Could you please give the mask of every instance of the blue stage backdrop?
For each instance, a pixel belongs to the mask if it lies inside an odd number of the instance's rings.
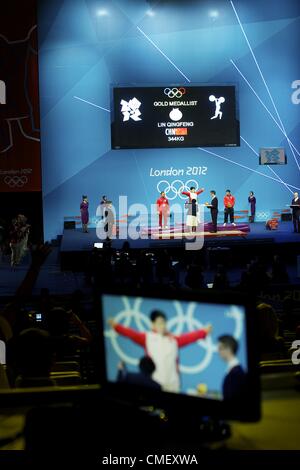
[[[39,5],[39,60],[45,239],[51,239],[62,232],[64,218],[79,215],[79,204],[83,193],[89,195],[91,217],[95,215],[100,196],[106,193],[111,200],[117,201],[119,195],[128,195],[128,204],[139,202],[149,206],[158,197],[158,190],[178,179],[185,183],[192,179],[206,189],[200,200],[209,201],[209,189],[215,189],[221,198],[228,187],[237,198],[236,210],[248,210],[247,196],[252,189],[257,197],[257,214],[260,221],[267,218],[275,211],[284,209],[291,202],[293,192],[299,187],[300,165],[300,67],[298,46],[300,42],[300,4],[298,0],[232,0],[147,1],[143,0],[54,0],[50,2],[40,0]],[[111,150],[110,137],[111,104],[110,89],[112,85],[135,85],[186,84],[190,83],[236,84],[238,92],[241,146],[233,148],[202,148],[127,150]],[[258,166],[259,147],[285,147],[288,164],[281,166]],[[177,181],[168,194],[174,202],[183,203],[175,191],[181,183]]]

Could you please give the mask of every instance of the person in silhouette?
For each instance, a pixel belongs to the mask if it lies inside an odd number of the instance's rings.
[[[292,217],[294,229],[295,234],[296,233],[300,233],[300,200],[298,194],[298,192],[295,192],[291,204],[293,206],[292,209]]]
[[[217,227],[218,207],[218,199],[216,196],[216,192],[215,190],[211,190],[210,193],[211,199],[211,203],[205,203],[206,207],[210,208],[211,214],[212,224],[212,228],[211,233],[217,233]]]
[[[228,222],[228,215],[230,218],[230,222],[233,226],[237,226],[234,222],[234,212],[235,198],[231,193],[231,192],[228,188],[224,197],[224,222],[223,226],[226,226]]]
[[[169,202],[166,196],[164,191],[162,191],[159,198],[158,198],[156,202],[158,215],[159,215],[159,226],[161,229],[164,228],[168,228],[168,218],[170,210],[169,207]]]
[[[27,219],[24,215],[20,214],[12,221],[10,232],[10,237],[11,259],[11,266],[14,267],[20,264],[21,260],[25,255],[27,251],[28,247],[28,240],[30,229],[30,225],[27,224]]]
[[[227,372],[224,378],[222,387],[223,395],[223,400],[232,402],[235,400],[240,401],[246,392],[246,374],[240,364],[238,359],[236,355],[238,350],[238,342],[233,336],[229,335],[223,335],[218,338],[218,350],[220,357],[224,360],[227,365]]]
[[[211,102],[215,102],[216,107],[215,112],[215,114],[212,118],[211,116],[211,120],[215,119],[219,117],[219,119],[222,119],[223,112],[222,114],[221,109],[221,103],[222,105],[225,101],[225,99],[224,97],[220,97],[218,98],[213,95],[210,95],[209,99]]]
[[[153,388],[151,389],[161,390],[161,385],[152,378],[154,372],[156,367],[152,359],[148,356],[143,356],[139,362],[139,372],[128,372],[124,363],[120,362],[118,366],[118,372],[117,381],[119,382],[136,385],[148,387]]]
[[[250,209],[251,215],[249,218],[250,223],[254,223],[256,208],[256,198],[253,191],[250,191],[248,199],[248,201],[250,205]]]
[[[86,195],[83,195],[82,197],[82,201],[80,205],[81,216],[82,228],[84,233],[88,233],[89,212],[89,210],[88,212],[89,204],[88,199]]]
[[[115,223],[115,219],[113,210],[112,205],[112,201],[107,201],[105,205],[104,211],[103,216],[104,214],[104,231],[106,234],[106,240],[109,241],[112,239],[113,232],[113,228]]]

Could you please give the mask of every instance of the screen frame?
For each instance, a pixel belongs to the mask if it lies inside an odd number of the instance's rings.
[[[182,290],[176,290],[176,292],[162,292],[162,290],[154,290],[148,291],[119,288],[119,289],[107,289],[101,293],[99,300],[99,324],[100,380],[105,394],[117,400],[121,399],[140,407],[153,407],[166,410],[170,415],[179,415],[181,409],[184,415],[190,414],[195,417],[209,416],[213,418],[251,422],[259,421],[260,417],[260,385],[258,364],[260,360],[255,342],[258,328],[257,316],[255,305],[247,295],[234,292],[201,291],[193,292]],[[105,356],[105,338],[103,333],[106,327],[103,323],[102,295],[156,298],[168,300],[190,301],[217,304],[241,305],[245,307],[246,323],[246,332],[248,367],[248,394],[249,398],[243,410],[238,411],[230,404],[223,401],[180,394],[158,391],[137,386],[108,381],[107,376]]]
[[[168,150],[171,149],[179,149],[198,148],[202,147],[206,148],[233,148],[240,147],[241,136],[240,135],[240,120],[239,97],[239,82],[217,82],[207,83],[203,82],[181,83],[159,82],[157,83],[114,83],[110,85],[110,134],[111,150],[131,150],[164,149]],[[114,97],[114,90],[122,88],[160,88],[163,87],[234,87],[235,105],[236,137],[236,143],[234,144],[221,145],[211,144],[207,144],[168,146],[158,146],[154,144],[153,146],[124,146],[120,147],[115,145],[116,136],[115,125],[115,113],[116,105]]]
[[[264,166],[274,165],[279,166],[286,165],[287,163],[287,156],[284,147],[261,147],[259,150],[259,165]],[[272,150],[270,149],[275,149],[282,150],[284,153],[285,161],[280,163],[270,162],[263,163],[262,160],[262,153],[266,150]]]

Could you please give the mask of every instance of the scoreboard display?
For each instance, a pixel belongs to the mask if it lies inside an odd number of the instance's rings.
[[[240,146],[239,122],[237,118],[236,103],[236,91],[234,86],[230,85],[203,86],[169,85],[171,86],[139,87],[113,87],[113,102],[111,130],[111,139],[112,149],[172,148],[189,147],[213,147]]]

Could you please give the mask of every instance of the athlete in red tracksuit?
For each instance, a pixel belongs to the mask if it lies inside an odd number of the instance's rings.
[[[230,216],[230,222],[233,226],[237,225],[234,222],[234,212],[235,198],[231,193],[231,192],[228,188],[224,197],[224,224],[223,224],[225,227],[228,221],[228,216]]]
[[[178,368],[178,349],[205,338],[210,333],[212,329],[211,325],[201,329],[191,332],[185,333],[179,336],[173,335],[167,331],[167,325],[165,313],[158,311],[153,311],[150,316],[152,323],[152,330],[148,332],[139,332],[135,330],[116,323],[112,318],[108,320],[109,324],[117,333],[130,339],[145,349],[146,353],[153,361],[156,367],[154,372],[152,378],[162,386],[163,390],[170,392],[180,392],[180,380]]]
[[[165,192],[162,191],[160,197],[156,200],[158,215],[159,213],[159,227],[162,228],[162,227],[167,228],[168,219],[170,211],[169,206],[169,202],[166,196],[165,197]]]

